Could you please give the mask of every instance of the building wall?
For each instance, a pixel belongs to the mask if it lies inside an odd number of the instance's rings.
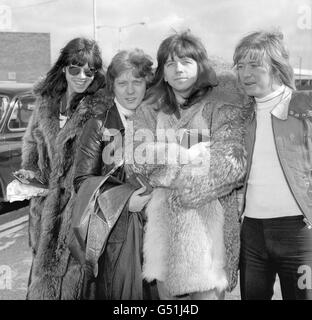
[[[0,32],[0,81],[6,81],[10,80],[18,82],[34,82],[41,76],[45,75],[51,66],[50,33],[35,33],[13,32]]]

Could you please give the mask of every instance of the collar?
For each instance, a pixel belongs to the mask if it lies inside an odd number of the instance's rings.
[[[284,91],[282,95],[281,100],[278,104],[271,112],[272,115],[281,120],[287,120],[288,117],[289,105],[292,95],[292,89],[286,86],[284,86]]]
[[[134,112],[133,111],[128,109],[124,107],[118,102],[116,98],[114,98],[114,101],[119,113],[120,117],[125,128],[127,127],[127,118],[131,116]]]

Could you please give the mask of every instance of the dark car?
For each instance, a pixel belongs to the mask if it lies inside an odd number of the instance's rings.
[[[6,190],[7,184],[13,180],[12,173],[20,168],[21,162],[21,154],[22,138],[35,105],[35,98],[32,92],[33,84],[25,83],[18,83],[0,82],[0,212],[6,205]]]

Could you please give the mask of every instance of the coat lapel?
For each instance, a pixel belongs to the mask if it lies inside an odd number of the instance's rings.
[[[54,156],[56,151],[55,152],[56,140],[57,136],[60,130],[59,125],[58,113],[55,111],[59,109],[55,107],[56,101],[50,100],[43,98],[39,98],[42,99],[39,103],[38,117],[39,121],[39,126],[43,135],[47,148],[50,161],[53,161]]]

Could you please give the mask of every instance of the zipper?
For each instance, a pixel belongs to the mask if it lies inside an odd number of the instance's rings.
[[[252,160],[254,152],[255,145],[256,139],[257,119],[256,121],[256,111],[254,111],[252,120],[251,121],[252,137],[252,147],[250,157],[250,169],[248,171],[248,176],[246,176],[246,179],[248,185],[248,182],[250,174],[252,162]],[[253,123],[254,123],[256,124],[253,125]],[[253,127],[254,126],[254,129]]]
[[[256,138],[256,130],[257,126],[256,115],[256,111],[254,110],[252,117],[249,124],[247,125],[251,128],[250,132],[251,134],[252,145],[250,154],[250,159],[247,159],[247,166],[248,164],[247,170],[248,170],[246,175],[245,182],[243,197],[243,205],[240,211],[239,221],[242,222],[243,217],[245,209],[246,203],[246,197],[248,185],[248,181],[249,179],[254,151]],[[249,156],[249,155],[247,156],[248,158]],[[255,128],[252,127],[254,126]]]
[[[287,184],[291,192],[293,197],[302,213],[304,218],[303,219],[303,220],[307,226],[308,229],[312,229],[312,225],[311,223],[306,216],[303,211],[295,196],[292,188],[289,183],[285,172],[280,159],[280,154],[277,147],[276,143],[276,139],[275,130],[273,123],[273,115],[271,115],[271,121],[273,133],[273,137],[275,146],[276,154],[277,152],[279,162]]]

